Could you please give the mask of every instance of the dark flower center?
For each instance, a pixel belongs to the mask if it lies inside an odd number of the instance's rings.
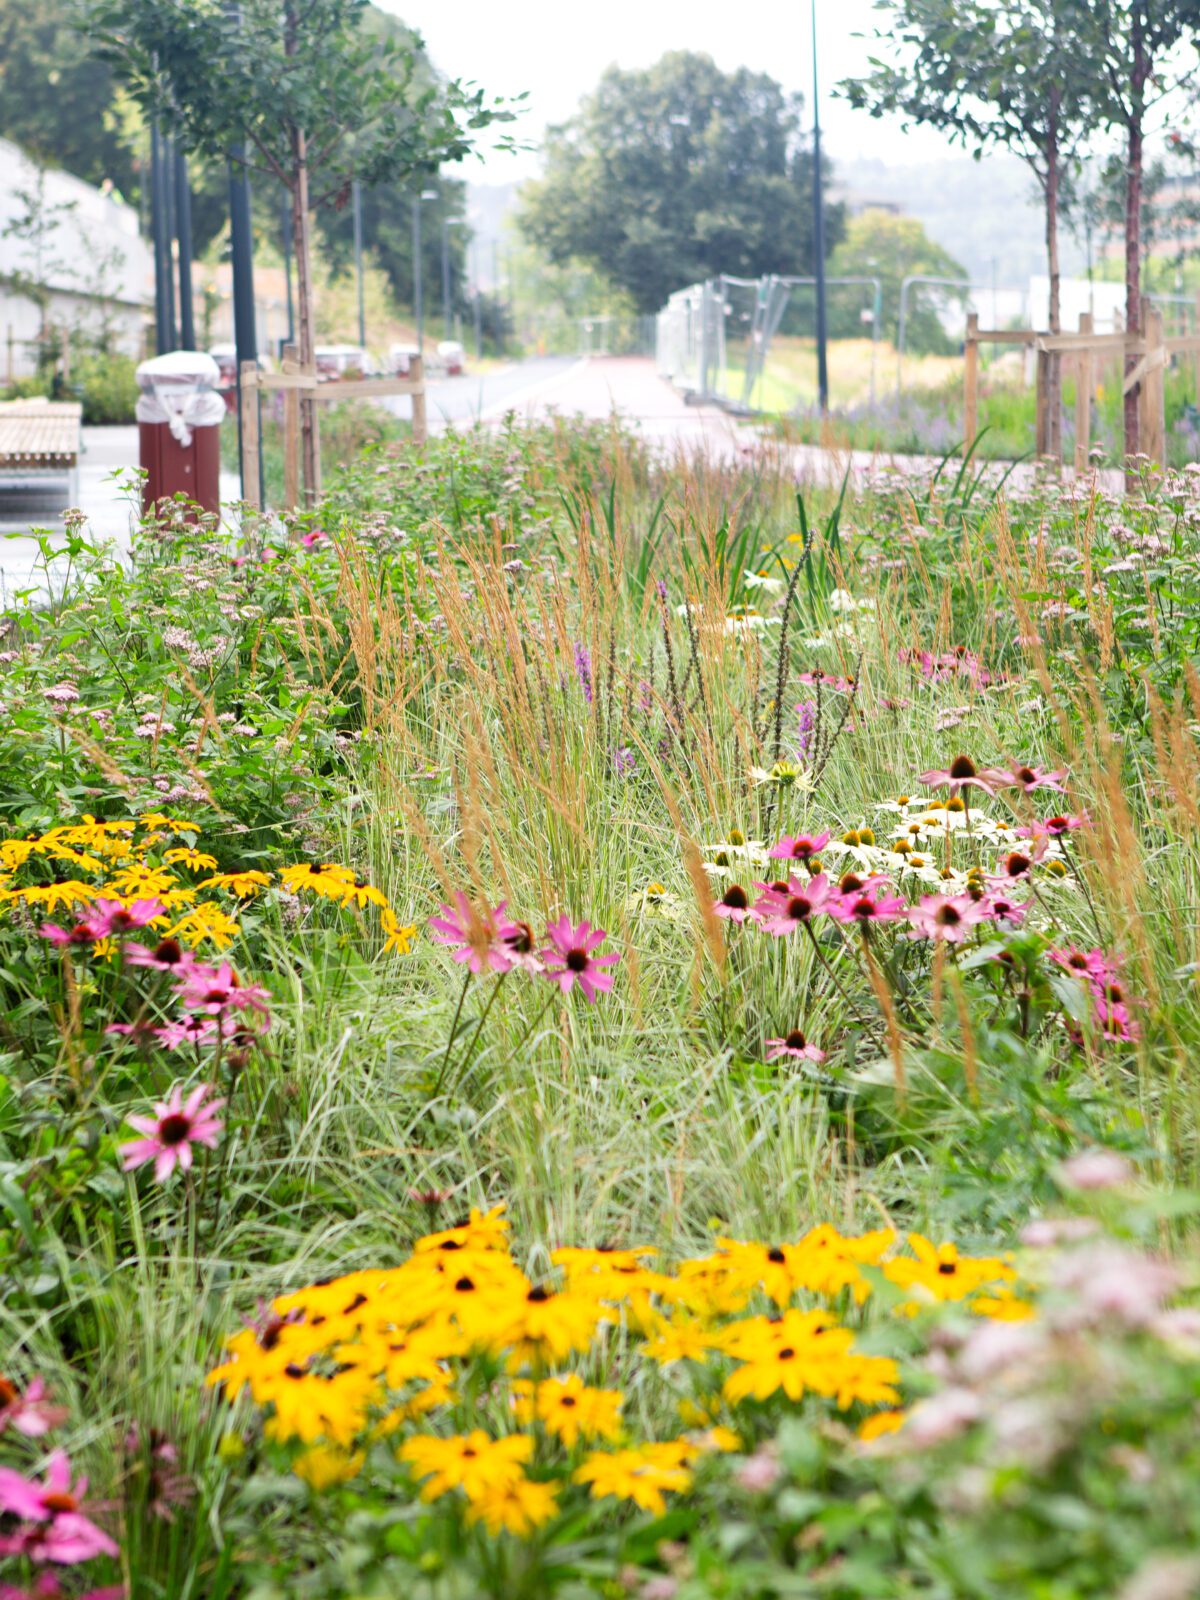
[[[864,887],[863,880],[854,873],[846,873],[839,881],[839,888],[840,892],[847,895],[856,893]]]
[[[1028,857],[1018,852],[1013,852],[1005,859],[1005,871],[1011,877],[1017,877],[1028,871],[1031,863]]]
[[[547,1302],[551,1297],[550,1292],[543,1287],[539,1285],[530,1290],[526,1297],[527,1303],[538,1304]]]
[[[962,780],[975,777],[977,773],[977,768],[971,759],[964,755],[959,755],[951,764],[948,770],[951,779]]]
[[[791,853],[793,859],[804,860],[814,853],[814,846],[812,840],[806,836],[794,840]]]
[[[940,1262],[937,1269],[939,1275],[948,1276],[954,1275],[956,1271],[956,1264],[951,1262]]]
[[[947,905],[940,908],[935,916],[935,922],[942,926],[954,926],[960,923],[962,919],[960,912],[952,906]]]
[[[41,1495],[41,1503],[47,1510],[56,1513],[74,1513],[78,1507],[78,1502],[74,1496],[64,1491],[52,1491]]]
[[[743,910],[748,907],[748,898],[744,890],[739,885],[733,885],[726,892],[722,898],[722,904],[730,909]]]
[[[1086,972],[1089,967],[1087,958],[1079,952],[1075,952],[1070,956],[1068,964],[1073,969],[1077,971]]]
[[[582,949],[577,948],[569,951],[565,957],[566,969],[574,973],[583,973],[588,969],[589,963],[588,953]]]
[[[769,886],[771,890],[777,893],[785,895],[789,893],[789,883],[785,880],[775,880]]]
[[[532,951],[534,944],[533,930],[529,924],[524,922],[514,922],[511,930],[504,937],[504,941],[510,949],[519,954],[527,954]]]
[[[795,1357],[795,1350],[791,1347],[785,1347],[779,1350],[777,1358],[780,1361],[789,1361]]]
[[[572,1408],[577,1405],[577,1401],[574,1396],[566,1395],[561,1398],[560,1403],[563,1408]]]
[[[79,945],[92,944],[95,936],[90,928],[82,922],[72,928],[68,936],[70,943]]]
[[[781,1247],[776,1246],[769,1249],[767,1253],[767,1259],[774,1264],[783,1264],[786,1260],[785,1253]]]
[[[153,953],[156,961],[165,964],[177,964],[183,959],[183,953],[180,945],[174,938],[165,938],[157,945]]]
[[[111,920],[114,927],[131,927],[135,926],[135,920],[130,912],[127,909],[123,908],[115,913],[114,913]]]
[[[7,1379],[0,1377],[0,1406],[9,1406],[16,1400],[19,1390]]]
[[[477,1455],[477,1451],[473,1448],[468,1446],[463,1449],[462,1454],[464,1458],[474,1459]]]
[[[787,1048],[801,1050],[805,1048],[807,1044],[806,1037],[801,1030],[795,1029],[788,1033],[784,1041]]]
[[[172,1113],[161,1119],[158,1129],[159,1142],[170,1147],[187,1141],[192,1126],[191,1119],[181,1113]]]
[[[230,990],[220,987],[215,987],[206,991],[204,995],[204,1003],[224,1006],[230,998]]]
[[[475,1289],[475,1285],[472,1279],[468,1276],[464,1276],[455,1281],[454,1290],[461,1292],[470,1292]]]
[[[1033,770],[1028,767],[1021,767],[1017,769],[1016,776],[1020,779],[1023,784],[1029,784],[1037,781],[1037,775]]]
[[[874,901],[867,897],[862,897],[853,904],[851,915],[860,920],[869,920],[877,916],[877,908]]]
[[[805,920],[810,916],[812,909],[812,902],[802,896],[793,896],[788,899],[786,910],[788,917],[799,922]]]

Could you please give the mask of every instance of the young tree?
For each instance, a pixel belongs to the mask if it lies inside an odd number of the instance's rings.
[[[873,38],[888,47],[890,61],[871,60],[874,70],[866,79],[841,84],[841,92],[852,104],[877,115],[900,113],[907,121],[935,126],[972,149],[978,159],[987,147],[1002,146],[1017,154],[1033,171],[1043,195],[1049,284],[1049,332],[1061,332],[1058,230],[1061,186],[1082,140],[1102,120],[1097,101],[1102,97],[1091,62],[1082,57],[1069,6],[1062,0],[877,0],[877,8],[888,13],[888,27],[878,29]],[[1056,455],[1061,451],[1061,362],[1053,357],[1049,365],[1049,450]]]
[[[300,359],[309,366],[315,353],[309,212],[327,203],[345,206],[355,177],[365,185],[419,181],[470,152],[474,132],[513,115],[456,82],[442,85],[418,69],[413,48],[364,26],[368,0],[136,0],[91,0],[91,22],[134,98],[191,152],[223,159],[244,145],[249,169],[271,175],[289,194],[297,285],[297,329]],[[301,407],[303,472],[311,495],[317,476],[315,402],[307,398]]]
[[[546,176],[523,191],[522,231],[559,266],[574,259],[588,263],[631,296],[639,312],[656,312],[674,290],[717,273],[753,277],[772,272],[797,275],[812,270],[812,154],[800,120],[801,102],[768,76],[742,69],[727,75],[706,54],[671,52],[647,70],[624,71],[611,67],[571,121],[550,133],[546,147]],[[840,207],[827,211],[828,243],[835,246],[842,227]]]
[[[1148,118],[1163,99],[1190,86],[1196,77],[1195,34],[1200,25],[1200,0],[1055,0],[1095,81],[1093,91],[1103,125],[1122,129],[1126,140],[1124,230],[1126,309],[1126,330],[1134,336],[1142,332],[1141,239],[1143,208],[1144,152]],[[1140,450],[1139,385],[1132,385],[1124,396],[1125,453],[1128,458]],[[1137,364],[1136,356],[1127,357],[1126,377]]]

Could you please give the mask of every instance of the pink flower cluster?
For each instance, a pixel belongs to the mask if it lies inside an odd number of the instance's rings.
[[[190,1044],[199,1047],[222,1039],[248,1043],[270,1028],[269,993],[262,985],[244,984],[227,961],[213,966],[201,962],[172,939],[164,939],[153,950],[136,942],[125,945],[124,958],[128,964],[173,973],[173,991],[182,1015],[163,1024],[113,1023],[105,1030],[110,1034],[155,1041],[173,1050]]]
[[[752,905],[742,886],[732,884],[712,909],[715,915],[740,924],[748,920],[758,923],[767,934],[782,937],[811,926],[820,916],[844,925],[868,928],[873,924],[908,920],[910,937],[961,943],[973,928],[986,921],[1020,926],[1032,902],[1015,903],[1005,891],[1006,874],[992,879],[982,894],[925,895],[917,906],[908,906],[885,875],[875,874],[863,878],[848,872],[836,884],[823,872],[808,879],[790,878],[754,885],[762,893]],[[807,840],[782,839],[769,854],[778,859],[793,857],[798,848],[810,850],[798,859],[809,859],[829,837],[826,833]]]
[[[44,924],[39,931],[41,936],[59,947],[91,947],[102,939],[119,937],[146,926],[166,913],[161,900],[147,898],[135,901],[129,907],[116,900],[102,899],[96,901],[89,913],[69,930],[52,923]]]
[[[1065,770],[1046,771],[1013,761],[1006,766],[977,769],[970,757],[961,754],[945,769],[933,769],[920,774],[920,781],[928,787],[948,787],[954,794],[967,787],[976,787],[993,796],[997,789],[1017,787],[1027,794],[1042,788],[1065,793],[1062,781],[1067,775]]]
[[[1129,997],[1121,981],[1119,960],[1098,948],[1086,951],[1070,946],[1051,950],[1048,956],[1061,968],[1085,984],[1092,1002],[1095,1023],[1105,1038],[1120,1041],[1136,1039],[1139,1035],[1139,1026],[1131,1014]]]
[[[71,1467],[66,1453],[60,1449],[51,1454],[43,1479],[30,1478],[13,1468],[0,1466],[0,1513],[16,1521],[0,1535],[0,1555],[24,1557],[36,1564],[74,1565],[101,1555],[117,1556],[117,1545],[85,1514],[83,1506],[88,1480],[81,1478],[73,1484]],[[44,1382],[35,1377],[22,1393],[9,1381],[0,1378],[0,1434],[9,1427],[29,1437],[41,1437],[65,1418],[66,1409],[48,1404]],[[33,1593],[49,1597],[62,1593],[55,1579],[40,1579]],[[0,1586],[0,1600],[26,1599],[21,1591]],[[99,1590],[92,1600],[101,1600]]]
[[[985,687],[992,682],[991,676],[984,668],[977,653],[962,646],[935,655],[927,650],[904,648],[899,651],[899,661],[913,665],[922,678],[933,683],[965,676],[975,687]]]
[[[474,904],[464,891],[456,891],[453,904],[442,904],[440,915],[429,919],[435,941],[450,949],[455,962],[466,965],[470,973],[477,975],[488,970],[501,975],[518,968],[557,984],[564,994],[578,986],[588,1003],[594,1003],[598,993],[612,990],[613,975],[605,969],[620,960],[617,952],[596,953],[608,934],[585,920],[576,926],[565,914],[547,925],[546,946],[539,950],[531,925],[505,916],[506,901],[492,908]]]

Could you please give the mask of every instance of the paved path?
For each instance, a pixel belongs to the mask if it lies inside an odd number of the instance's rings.
[[[703,456],[729,461],[766,453],[803,483],[838,485],[849,466],[853,480],[862,481],[889,467],[901,472],[922,473],[937,465],[933,458],[779,445],[764,428],[736,420],[717,406],[688,404],[673,387],[658,377],[651,359],[599,357],[548,357],[510,364],[475,378],[439,379],[429,386],[428,412],[432,430],[499,425],[510,412],[523,419],[580,416],[599,421],[616,413],[637,427],[664,455]],[[121,550],[128,549],[134,516],[133,500],[113,475],[137,463],[137,428],[84,428],[84,453],[76,492],[61,478],[22,481],[0,477],[0,535],[14,535],[0,541],[0,607],[10,602],[15,591],[31,586],[44,590],[32,527],[46,528],[61,542],[62,510],[73,492],[95,535],[114,539]],[[222,473],[222,499],[238,498],[237,476]],[[1104,472],[1099,477],[1103,488],[1121,490],[1120,473]],[[1028,483],[1034,468],[1024,463],[1014,475],[1014,482]],[[391,403],[407,412],[407,398]]]

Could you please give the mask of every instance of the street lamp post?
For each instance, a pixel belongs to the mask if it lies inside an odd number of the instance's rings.
[[[442,287],[444,330],[444,338],[448,341],[452,339],[454,334],[451,299],[451,279],[449,245],[449,228],[464,225],[464,218],[451,218],[444,215],[442,233]]]
[[[814,213],[813,237],[814,271],[816,282],[816,325],[818,380],[818,403],[821,414],[827,413],[829,405],[829,382],[828,378],[824,227],[824,209],[819,112],[816,13],[816,0],[811,0],[811,22],[813,65],[813,141],[814,163],[813,183]]]
[[[365,349],[366,341],[363,265],[363,229],[361,184],[358,179],[353,179],[352,186],[353,225],[354,250],[357,285],[358,333],[360,348]]]
[[[423,355],[423,336],[424,320],[422,266],[421,203],[438,199],[435,191],[425,190],[413,195],[412,202],[414,305],[418,353]]]

